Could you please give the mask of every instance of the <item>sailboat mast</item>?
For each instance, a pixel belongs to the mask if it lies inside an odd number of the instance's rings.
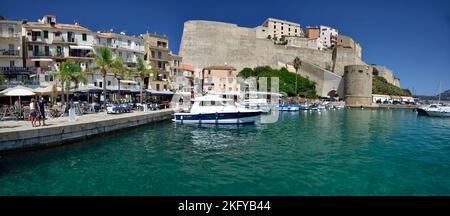
[[[441,87],[442,83],[440,80],[439,91],[439,100],[438,104],[442,103],[441,102],[441,94],[442,92]]]

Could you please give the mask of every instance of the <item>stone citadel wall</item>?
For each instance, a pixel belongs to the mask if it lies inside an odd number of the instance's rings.
[[[299,57],[302,61],[306,63],[300,70],[300,75],[309,77],[317,83],[318,96],[327,96],[328,92],[332,90],[342,93],[343,91],[340,77],[344,75],[344,68],[348,65],[368,65],[362,61],[359,52],[353,49],[340,47],[336,48],[335,59],[335,63],[333,57],[333,50],[319,50],[287,46],[283,45],[276,45],[270,40],[257,38],[257,32],[256,28],[251,28],[241,27],[234,24],[219,22],[196,20],[185,22],[184,29],[179,51],[179,55],[183,58],[183,63],[190,64],[194,66],[196,73],[200,73],[203,68],[214,65],[222,65],[227,64],[234,67],[239,71],[246,67],[253,68],[259,66],[270,66],[274,68],[279,68],[291,63],[295,57]]]
[[[205,67],[213,65],[222,65],[226,63],[237,68],[238,71],[246,67],[267,66],[277,67],[279,61],[289,63],[297,56],[303,60],[314,64],[322,68],[331,69],[333,65],[332,50],[320,50],[292,47],[287,47],[283,45],[274,45],[272,41],[267,39],[257,39],[255,28],[250,28],[240,27],[234,24],[208,21],[187,21],[184,25],[183,37],[180,46],[179,55],[183,57],[183,63],[192,64],[195,68],[200,70]],[[344,66],[350,64],[363,64],[362,60],[359,58],[354,50],[347,48],[338,48],[337,52],[335,73],[342,76],[344,72]]]

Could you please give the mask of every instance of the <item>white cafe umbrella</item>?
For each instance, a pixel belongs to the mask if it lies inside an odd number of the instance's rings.
[[[47,95],[51,94],[51,93],[53,89],[53,85],[50,85],[46,87],[39,87],[33,90],[33,92],[38,94],[41,95]],[[57,87],[57,92],[61,92],[61,87]]]
[[[18,88],[19,89],[14,89],[9,91],[4,95],[9,96],[19,96],[19,102],[21,101],[20,97],[23,96],[31,96],[35,95],[35,93],[31,91],[26,89],[22,89]]]
[[[25,89],[14,89],[9,91],[4,95],[9,96],[32,96],[36,94],[32,91]]]
[[[10,96],[10,101],[10,105],[12,105],[12,99],[11,97],[14,96],[19,96],[19,102],[20,100],[20,96],[25,96],[23,95],[6,95],[10,92],[14,90],[20,89],[28,91],[27,93],[31,92],[32,94],[33,89],[20,85],[17,85],[17,86],[9,88],[6,89],[0,92],[0,96]],[[19,92],[14,92],[17,93],[21,93]],[[26,92],[21,92],[24,93]]]
[[[34,90],[32,89],[21,85],[17,85],[17,86],[5,89],[6,90],[0,91],[0,94],[4,94],[8,93],[8,92],[13,90],[16,89],[24,89],[32,92]]]

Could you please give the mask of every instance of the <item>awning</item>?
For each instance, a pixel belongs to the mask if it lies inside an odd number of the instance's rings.
[[[81,49],[88,50],[92,50],[94,49],[90,46],[85,46],[79,45],[77,46],[73,45],[68,46],[71,48],[69,49]]]
[[[35,89],[33,89],[33,93],[34,92],[38,94],[44,95],[48,94],[52,94],[51,93],[53,89],[53,85],[48,85],[50,86],[43,87],[39,87]],[[61,92],[61,87],[58,87],[56,88],[57,92]]]
[[[128,83],[133,84],[137,84],[137,82],[132,80],[120,80],[121,83]]]
[[[37,61],[50,62],[54,60],[51,59],[43,58],[40,58],[36,59],[31,59],[31,61]]]
[[[78,89],[75,90],[75,92],[81,92],[85,93],[94,92],[101,92],[102,90],[102,88],[92,85],[82,85],[84,86],[79,86]]]

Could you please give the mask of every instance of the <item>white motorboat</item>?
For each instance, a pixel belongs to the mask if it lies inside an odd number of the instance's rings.
[[[183,112],[175,113],[172,121],[180,123],[193,124],[242,124],[255,123],[257,119],[258,119],[262,112],[261,110],[249,109],[239,106],[235,105],[233,99],[226,99],[213,95],[208,95],[195,98],[194,102],[189,112]]]
[[[268,113],[271,112],[272,107],[270,106],[272,105],[268,104],[266,99],[247,99],[240,103],[240,104],[246,108],[256,110],[260,110],[264,113]]]
[[[450,117],[450,106],[447,106],[439,104],[430,104],[432,105],[425,106],[418,109],[418,113],[421,114],[425,114],[429,116],[438,117]]]
[[[418,115],[425,115],[435,117],[450,117],[450,106],[445,105],[441,104],[441,93],[439,95],[439,100],[438,104],[432,104],[427,106],[421,107],[417,109]],[[441,92],[441,83],[440,84],[439,92]]]

